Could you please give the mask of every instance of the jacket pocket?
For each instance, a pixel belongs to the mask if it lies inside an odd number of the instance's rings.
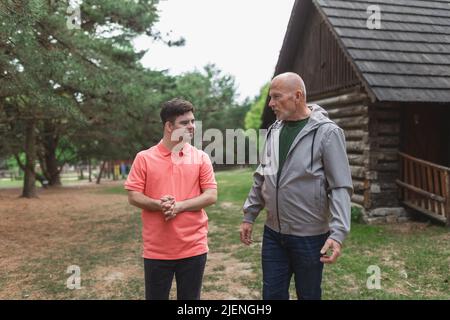
[[[265,209],[267,210],[268,218],[268,219],[273,220],[276,214],[276,189],[275,187],[271,185],[269,181],[264,181],[261,187],[261,191],[265,204]]]
[[[314,179],[314,190],[315,208],[314,213],[316,214],[320,214],[322,210],[320,209],[322,208],[321,183],[322,178],[321,177],[317,177],[319,178]]]
[[[320,179],[318,179],[318,189],[317,193],[318,197],[318,204],[317,202],[318,214],[322,214],[328,205],[328,199],[326,187],[326,182],[324,177],[320,177]]]
[[[296,224],[315,223],[324,221],[319,215],[319,210],[318,206],[320,201],[320,181],[319,177],[306,176],[301,179],[294,180],[282,186],[279,191],[279,204],[280,214],[283,218],[292,223]]]

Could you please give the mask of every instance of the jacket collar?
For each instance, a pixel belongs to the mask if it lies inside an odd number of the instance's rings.
[[[288,159],[289,155],[302,138],[306,136],[311,132],[317,129],[322,125],[328,123],[333,123],[333,121],[328,118],[328,113],[323,108],[316,104],[308,105],[308,107],[312,111],[309,118],[308,122],[294,140],[285,158]],[[272,125],[271,129],[275,130],[280,129],[284,126],[284,121],[278,120]]]

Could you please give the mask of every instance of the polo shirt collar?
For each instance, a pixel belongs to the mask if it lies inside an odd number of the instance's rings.
[[[171,150],[170,150],[164,145],[162,140],[161,139],[157,146],[158,150],[161,154],[162,156],[166,157],[171,156],[172,152]],[[183,147],[180,152],[184,152],[182,156],[186,156],[190,154],[191,149],[191,145],[188,143],[186,143]]]

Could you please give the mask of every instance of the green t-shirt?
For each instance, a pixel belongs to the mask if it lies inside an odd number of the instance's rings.
[[[305,126],[310,118],[308,118],[297,121],[285,121],[279,137],[279,159],[278,176],[278,180],[282,169],[288,153],[291,146],[296,137]]]

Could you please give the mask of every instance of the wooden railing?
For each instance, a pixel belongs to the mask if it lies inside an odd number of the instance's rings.
[[[401,172],[401,178],[396,180],[400,188],[402,200],[405,205],[443,222],[450,226],[450,168],[442,166],[410,156],[404,153],[399,152]]]

